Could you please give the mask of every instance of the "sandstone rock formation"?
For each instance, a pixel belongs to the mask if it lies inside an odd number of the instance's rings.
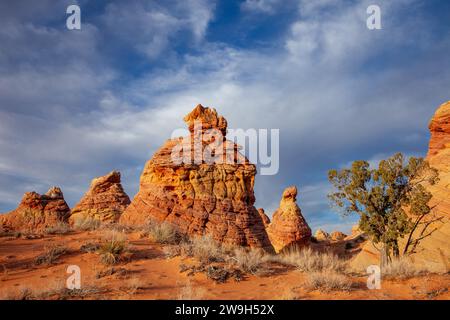
[[[318,241],[326,241],[330,239],[330,235],[328,233],[321,229],[318,229],[314,235],[314,238]]]
[[[130,203],[130,200],[128,196],[125,192],[121,184],[121,177],[120,173],[116,171],[112,171],[107,175],[93,179],[89,189],[77,205],[72,209],[72,213],[70,218],[70,222],[73,223],[79,219],[83,220],[87,218],[92,218],[104,222],[117,222],[123,212]]]
[[[347,235],[339,231],[333,231],[330,235],[331,240],[334,241],[339,241],[344,240],[347,236]]]
[[[270,223],[270,218],[266,215],[264,209],[259,207],[258,212],[262,220],[265,227],[267,227]]]
[[[216,241],[236,245],[262,248],[273,251],[261,218],[254,205],[255,199],[253,191],[256,167],[238,152],[239,147],[225,138],[227,123],[225,119],[217,114],[216,110],[199,105],[184,118],[190,130],[190,136],[182,138],[168,140],[153,156],[146,164],[140,180],[140,190],[120,218],[121,223],[131,225],[142,225],[149,220],[166,221],[176,226],[183,232],[189,235],[199,235],[210,234]],[[174,150],[183,151],[182,161],[174,160],[173,155]],[[208,129],[215,129],[222,137],[208,135]],[[211,150],[211,142],[217,143],[217,151],[226,151],[219,153]],[[210,151],[208,159],[200,157]],[[201,122],[201,130],[196,130],[196,126]]]
[[[429,150],[426,158],[430,165],[438,170],[440,181],[434,185],[426,185],[427,189],[433,194],[430,204],[433,208],[434,218],[439,218],[440,220],[430,224],[426,230],[425,235],[431,231],[431,235],[423,239],[415,252],[411,256],[412,261],[416,264],[435,272],[446,272],[450,271],[450,101],[440,106],[431,120],[429,126],[431,137],[429,145]],[[363,270],[370,264],[379,263],[379,252],[369,240],[362,248],[361,253],[356,256],[350,264],[354,269]],[[414,236],[415,239],[422,232],[422,228],[418,228]],[[399,243],[401,250],[405,244],[404,240]]]
[[[35,192],[29,192],[25,193],[18,207],[14,210],[4,215],[0,215],[0,224],[4,230],[13,231],[24,231],[39,232],[43,231],[47,228],[54,226],[61,222],[67,222],[70,213],[70,209],[65,201],[61,189],[57,187],[51,187],[46,194],[42,195]]]
[[[426,187],[433,195],[431,202],[431,206],[435,206],[434,213],[441,221],[434,223],[428,227],[428,231],[436,230],[428,237],[422,240],[418,251],[411,256],[417,264],[423,265],[434,271],[438,271],[446,272],[450,271],[450,100],[440,106],[430,122],[429,127],[431,135],[428,154],[426,158],[430,165],[438,170],[440,180],[437,184]],[[418,232],[422,231],[419,228]]]
[[[297,193],[297,189],[294,185],[284,190],[279,207],[273,215],[272,221],[267,228],[267,232],[270,240],[276,252],[279,252],[290,247],[297,246],[302,246],[308,243],[311,237],[311,230],[302,215],[301,211],[296,202]]]

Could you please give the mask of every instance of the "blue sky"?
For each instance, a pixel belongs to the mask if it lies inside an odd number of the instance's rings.
[[[256,176],[256,206],[265,208],[269,215],[276,209],[283,189],[293,183],[299,187],[299,205],[313,229],[340,230],[348,231],[356,217],[344,219],[330,209],[326,196],[330,187],[325,175],[329,169],[342,167],[357,159],[376,161],[399,151],[409,155],[425,155],[429,137],[427,125],[436,108],[450,97],[450,2],[434,0],[359,1],[301,0],[193,1],[41,1],[0,2],[0,167],[0,213],[13,209],[26,191],[44,192],[52,185],[61,186],[69,204],[73,206],[87,189],[91,179],[115,169],[121,170],[125,189],[131,197],[137,192],[140,174],[145,163],[175,129],[184,127],[182,117],[198,103],[214,107],[227,118],[230,128],[280,128],[280,172],[274,176]],[[67,5],[79,3],[82,16],[82,30],[68,31],[65,25]],[[381,7],[382,30],[367,30],[366,25],[366,9],[372,3]]]

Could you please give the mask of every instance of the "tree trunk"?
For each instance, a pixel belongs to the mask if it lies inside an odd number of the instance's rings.
[[[399,242],[395,241],[393,247],[393,254],[395,258],[399,258],[400,255],[399,250],[398,243]]]
[[[383,244],[381,250],[381,267],[383,267],[387,265],[389,263],[390,259],[388,246],[385,244]]]

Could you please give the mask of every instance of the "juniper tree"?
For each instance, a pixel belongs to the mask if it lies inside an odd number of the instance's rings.
[[[358,214],[360,217],[359,228],[368,234],[373,243],[381,245],[382,259],[383,265],[393,256],[397,257],[400,255],[399,240],[408,235],[404,253],[407,253],[409,248],[417,246],[420,238],[414,239],[413,234],[423,220],[432,210],[429,204],[431,195],[423,185],[424,183],[435,184],[438,180],[438,172],[429,166],[428,162],[421,158],[410,157],[407,161],[400,152],[388,159],[380,161],[378,168],[372,168],[367,161],[354,161],[351,167],[340,170],[330,170],[327,177],[336,190],[328,195],[333,205],[343,210],[343,215]]]

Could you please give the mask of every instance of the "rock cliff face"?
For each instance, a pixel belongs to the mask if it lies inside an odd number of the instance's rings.
[[[61,189],[57,187],[51,187],[46,194],[42,195],[35,192],[29,192],[25,193],[18,207],[14,210],[4,215],[0,215],[0,223],[4,230],[15,230],[37,232],[43,231],[47,228],[54,226],[61,222],[67,222],[70,215],[70,209],[65,201]]]
[[[223,116],[218,116],[216,110],[199,105],[184,118],[190,130],[190,137],[168,140],[153,156],[146,164],[140,180],[140,190],[120,218],[121,223],[132,225],[141,225],[150,219],[158,221],[166,221],[173,224],[188,235],[199,235],[210,234],[216,241],[236,245],[263,248],[269,251],[273,250],[264,227],[264,223],[254,205],[255,199],[253,191],[256,167],[238,152],[238,146],[225,138],[227,123]],[[182,162],[173,158],[174,150],[179,150],[183,147]],[[226,150],[221,154],[210,149],[212,141],[218,145],[217,150]],[[209,134],[211,129],[215,130],[215,135]],[[201,129],[197,128],[201,122]],[[211,161],[215,156],[217,160]]]
[[[431,231],[437,229],[430,236],[422,240],[420,246],[417,251],[412,257],[418,264],[425,265],[435,271],[450,271],[450,100],[440,106],[431,120],[429,126],[431,136],[427,158],[426,158],[430,165],[439,171],[439,182],[432,186],[426,186],[433,195],[430,205],[435,206],[434,211],[435,215],[441,218],[442,220],[431,225],[427,230]]]
[[[311,237],[311,230],[301,213],[301,211],[296,202],[297,193],[297,189],[294,185],[285,189],[283,193],[279,208],[275,212],[273,215],[272,221],[267,228],[267,231],[271,242],[276,252],[279,252],[290,247],[307,245]]]
[[[270,223],[270,218],[266,215],[264,209],[259,207],[258,212],[262,220],[265,227],[267,227]]]
[[[72,224],[79,219],[83,220],[87,218],[92,218],[104,222],[117,222],[123,212],[130,203],[130,200],[128,196],[125,192],[121,184],[121,177],[120,173],[116,171],[112,171],[107,175],[93,179],[89,189],[77,205],[72,210],[70,220]]]

